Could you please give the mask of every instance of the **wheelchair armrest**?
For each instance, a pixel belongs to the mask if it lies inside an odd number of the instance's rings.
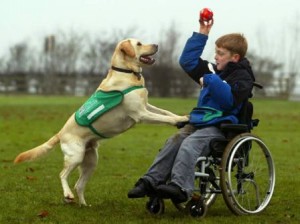
[[[225,124],[221,124],[220,127],[221,131],[226,132],[226,133],[229,132],[235,132],[240,133],[249,131],[248,130],[248,125],[244,124],[231,124],[223,123]]]
[[[249,128],[248,125],[244,124],[232,124],[224,123],[226,124],[221,124],[220,129],[224,134],[226,139],[232,140],[230,139],[232,139],[239,134],[247,132],[249,132]]]

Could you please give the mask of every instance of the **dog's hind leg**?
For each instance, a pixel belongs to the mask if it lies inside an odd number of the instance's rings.
[[[80,176],[78,180],[75,185],[75,189],[77,193],[79,200],[79,204],[82,205],[87,206],[84,196],[84,192],[86,184],[91,176],[94,172],[98,162],[98,150],[97,152],[98,145],[96,141],[91,141],[86,144],[86,149],[83,161],[80,166]]]
[[[71,190],[68,183],[68,178],[72,171],[79,166],[82,162],[84,157],[85,149],[85,148],[83,143],[75,142],[75,141],[71,143],[62,143],[61,146],[62,150],[64,154],[64,167],[60,174],[60,177],[63,190],[64,197],[64,201],[67,203],[73,203],[74,201],[74,195]]]

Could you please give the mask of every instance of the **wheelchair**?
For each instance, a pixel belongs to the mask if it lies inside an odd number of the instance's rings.
[[[194,217],[203,218],[207,213],[208,209],[215,201],[217,196],[221,194],[228,208],[236,215],[246,215],[257,214],[263,211],[269,203],[273,195],[275,184],[275,165],[270,151],[262,139],[251,133],[253,127],[258,126],[259,120],[257,119],[252,120],[253,106],[251,102],[247,100],[242,109],[242,114],[241,124],[222,124],[220,128],[224,134],[225,138],[214,139],[210,144],[211,150],[211,154],[206,157],[198,157],[195,168],[195,185],[193,194],[190,200],[179,204],[173,201],[174,206],[180,211],[187,213]],[[146,204],[146,209],[152,214],[158,215],[163,213],[165,208],[163,199],[154,196],[149,198],[149,200]]]

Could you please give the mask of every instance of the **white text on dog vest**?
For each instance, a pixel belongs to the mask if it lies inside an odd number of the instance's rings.
[[[93,115],[95,115],[99,112],[103,110],[105,107],[103,104],[101,105],[94,110],[87,116],[88,120],[89,120],[95,116]]]

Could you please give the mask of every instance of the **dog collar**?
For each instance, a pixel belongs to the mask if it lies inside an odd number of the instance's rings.
[[[132,70],[120,68],[113,66],[110,68],[113,69],[113,70],[125,73],[132,73],[136,76],[137,76],[140,81],[141,78],[141,73],[139,72],[135,72]]]

